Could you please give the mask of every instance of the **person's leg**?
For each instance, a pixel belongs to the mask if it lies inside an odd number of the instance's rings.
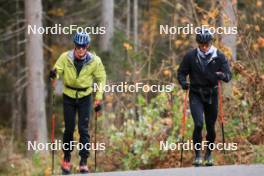
[[[92,107],[92,100],[91,95],[85,97],[80,99],[78,105],[78,117],[79,115],[78,122],[78,129],[80,137],[79,143],[80,141],[80,143],[89,147],[88,143],[90,142],[90,136],[88,132],[89,121]],[[88,149],[83,148],[80,152],[79,150],[79,154],[81,158],[80,165],[86,165],[87,163],[87,158],[88,158],[90,153]]]
[[[205,107],[205,119],[207,133],[206,138],[206,140],[209,142],[206,144],[211,145],[214,143],[216,137],[215,128],[215,123],[217,118],[218,110],[218,98],[217,96],[213,96],[212,99],[212,104],[207,104]],[[212,165],[211,150],[208,148],[207,148],[205,156],[205,160],[207,160],[209,161],[208,165]]]
[[[197,95],[193,93],[190,93],[190,107],[192,116],[194,123],[193,140],[194,145],[198,146],[199,147],[197,144],[199,143],[200,145],[202,142],[202,133],[203,125],[204,109],[203,104],[201,98]],[[195,148],[195,160],[194,164],[197,165],[201,164],[201,159],[200,161],[201,155],[201,150],[197,149],[197,151]]]
[[[71,158],[71,154],[72,150],[70,147],[70,142],[73,141],[73,136],[75,127],[76,105],[75,99],[71,98],[66,95],[63,95],[63,104],[64,118],[65,128],[63,136],[63,144],[68,144],[66,145],[67,149],[63,150],[64,154],[64,160],[68,162],[69,162]]]

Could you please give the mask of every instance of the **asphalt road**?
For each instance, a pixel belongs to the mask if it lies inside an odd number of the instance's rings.
[[[180,168],[160,169],[146,170],[128,171],[112,172],[94,173],[90,173],[89,176],[264,176],[264,164],[258,164],[256,165],[227,165],[223,166],[203,167],[196,167]],[[85,174],[79,174],[79,176],[83,176]]]

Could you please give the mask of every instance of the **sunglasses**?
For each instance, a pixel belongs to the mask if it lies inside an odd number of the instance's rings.
[[[198,43],[198,46],[201,47],[208,47],[212,44],[208,43]]]
[[[85,45],[75,45],[76,49],[86,49],[88,47]]]

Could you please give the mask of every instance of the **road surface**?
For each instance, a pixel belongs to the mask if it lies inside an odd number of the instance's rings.
[[[89,176],[264,176],[264,164],[257,164],[255,165],[226,165],[222,166],[204,167],[194,167],[180,168],[158,169],[148,170],[126,171],[112,172],[94,173],[90,173]],[[85,174],[79,174],[79,176],[83,176]]]

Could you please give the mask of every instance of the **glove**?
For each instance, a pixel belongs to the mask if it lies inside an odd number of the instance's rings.
[[[225,78],[225,74],[222,72],[217,72],[215,73],[218,80],[224,80]]]
[[[94,108],[95,112],[98,112],[102,110],[101,100],[100,102],[100,100],[96,100],[95,103],[95,107]]]
[[[56,69],[52,69],[50,72],[49,77],[51,79],[55,79],[56,77]]]
[[[190,84],[189,83],[185,83],[181,85],[183,90],[188,90],[190,86]]]

